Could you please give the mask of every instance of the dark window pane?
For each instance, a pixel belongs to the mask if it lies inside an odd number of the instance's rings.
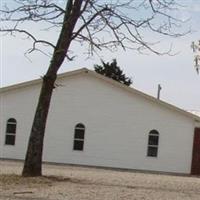
[[[147,156],[153,157],[157,157],[157,153],[158,149],[157,147],[153,147],[149,146],[148,149]]]
[[[159,135],[159,132],[156,130],[152,130],[151,129],[150,134],[155,134]]]
[[[8,124],[10,123],[7,124],[6,133],[16,133],[16,124]]]
[[[149,135],[149,140],[148,144],[151,145],[158,145],[158,142],[159,138],[160,137],[156,136]]]
[[[6,135],[6,139],[5,144],[8,145],[15,145],[15,135]]]
[[[75,139],[84,139],[84,131],[85,133],[84,129],[75,129]]]
[[[86,127],[84,125],[80,123],[81,124],[77,124],[76,127],[76,128],[80,128],[84,129]]]
[[[74,140],[74,145],[73,149],[76,150],[82,151],[83,149],[84,141]]]
[[[12,118],[10,118],[10,120],[9,118],[7,122],[16,123],[16,119]]]

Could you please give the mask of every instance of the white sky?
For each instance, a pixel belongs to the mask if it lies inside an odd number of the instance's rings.
[[[173,41],[174,52],[179,52],[179,54],[175,56],[157,56],[152,54],[146,55],[141,55],[136,52],[130,51],[119,51],[115,53],[107,52],[101,52],[100,54],[105,62],[110,62],[114,58],[116,58],[119,66],[124,69],[124,72],[133,79],[133,87],[151,95],[156,97],[157,91],[157,85],[161,84],[162,88],[161,93],[161,99],[184,109],[189,110],[200,110],[200,75],[198,76],[193,66],[193,56],[194,56],[190,47],[192,41],[198,41],[200,38],[200,0],[181,0],[189,6],[180,13],[182,19],[191,18],[189,23],[194,31],[193,33],[182,38],[176,39],[162,38],[160,48],[166,49]],[[29,56],[31,62],[26,58],[24,56],[24,52],[30,47],[31,43],[27,40],[23,40],[19,37],[1,36],[0,42],[1,42],[0,56],[1,60],[0,65],[0,86],[2,87],[38,78],[46,72],[49,62],[49,58],[39,53],[34,53]],[[59,73],[84,67],[92,69],[94,64],[100,64],[100,58],[94,57],[88,60],[78,46],[74,46],[73,49],[77,56],[73,62],[65,62],[62,66]],[[56,33],[46,32],[46,37],[51,37],[56,38]],[[37,32],[38,27],[30,27],[33,31]]]

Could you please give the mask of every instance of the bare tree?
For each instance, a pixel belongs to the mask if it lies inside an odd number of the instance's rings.
[[[200,39],[196,45],[195,42],[192,42],[191,47],[194,53],[196,53],[194,57],[194,64],[197,74],[199,74],[200,66]]]
[[[166,36],[178,37],[187,33],[185,32],[176,32],[182,21],[174,17],[179,6],[174,0],[92,0],[68,0],[64,1],[58,0],[11,0],[0,10],[2,25],[0,31],[14,35],[18,33],[24,34],[33,41],[33,45],[29,52],[38,51],[41,44],[50,46],[53,50],[50,63],[47,71],[45,75],[42,79],[42,86],[31,131],[23,171],[22,176],[39,176],[42,174],[41,169],[42,162],[43,142],[47,117],[52,93],[54,88],[58,70],[65,59],[71,60],[73,58],[70,53],[70,49],[72,42],[77,42],[88,46],[88,53],[92,54],[104,49],[115,50],[119,47],[123,49],[132,49],[141,52],[147,50],[159,55],[170,52],[160,52],[154,47],[155,43],[148,42],[145,37],[145,32]],[[49,28],[48,32],[54,29],[59,29],[59,34],[56,44],[36,37],[33,33],[30,27],[28,30],[23,28],[23,24],[27,22],[30,24],[34,22],[48,24]],[[61,6],[65,2],[67,6]]]

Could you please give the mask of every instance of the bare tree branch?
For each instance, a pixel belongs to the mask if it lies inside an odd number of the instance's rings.
[[[196,70],[197,74],[199,74],[200,68],[200,39],[197,43],[196,45],[195,42],[192,42],[191,47],[194,53],[195,53],[194,58],[194,66]]]
[[[168,51],[160,52],[156,50],[152,44],[155,46],[156,42],[149,42],[142,36],[145,29],[158,34],[175,37],[179,37],[190,32],[191,31],[177,32],[179,33],[173,32],[174,28],[180,25],[183,21],[170,14],[171,10],[176,10],[180,5],[175,2],[175,0],[138,0],[140,1],[129,0],[121,1],[119,0],[103,2],[99,0],[83,0],[83,4],[79,13],[80,17],[72,35],[71,40],[88,43],[90,50],[90,52],[98,50],[108,49],[112,50],[113,47],[121,46],[124,49],[135,49],[141,51],[146,49],[152,52],[160,55],[165,53],[168,54]],[[73,7],[78,1],[68,0],[66,8],[60,6],[51,0],[14,0],[19,6],[10,10],[8,5],[5,8],[0,10],[2,21],[13,22],[20,22],[20,26],[24,22],[28,21],[33,22],[46,22],[52,25],[44,30],[55,28],[58,28],[62,26],[62,16],[65,15],[65,22],[72,16]],[[47,41],[37,40],[29,35],[29,37],[33,39],[34,43],[45,43],[54,48],[56,45]],[[8,31],[12,32],[21,30],[18,25],[14,28],[0,29],[0,31],[4,32]],[[140,10],[148,16],[144,17],[135,17],[133,11],[139,15]],[[103,39],[102,33],[106,35]],[[23,33],[28,35],[27,31]],[[153,21],[158,20],[157,23]],[[78,40],[74,40],[77,38],[78,36]],[[135,47],[132,45],[138,45]]]
[[[25,30],[14,28],[12,29],[3,29],[1,30],[0,28],[0,32],[6,32],[12,34],[14,33],[12,32],[15,32],[22,33],[26,35],[33,40],[33,44],[34,46],[38,43],[40,43],[45,44],[51,46],[54,50],[55,48],[55,46],[51,43],[47,41],[43,40],[37,40],[32,34]]]

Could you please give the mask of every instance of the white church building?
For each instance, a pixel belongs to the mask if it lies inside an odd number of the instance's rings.
[[[85,68],[73,71],[58,75],[57,84],[60,87],[55,88],[52,99],[46,128],[43,157],[43,161],[48,162],[94,166],[129,169],[188,174],[200,174],[200,117],[185,111],[174,106],[103,76],[93,71]],[[26,149],[41,86],[41,79],[31,81],[11,86],[5,87],[0,89],[0,159],[15,159],[24,160]]]

